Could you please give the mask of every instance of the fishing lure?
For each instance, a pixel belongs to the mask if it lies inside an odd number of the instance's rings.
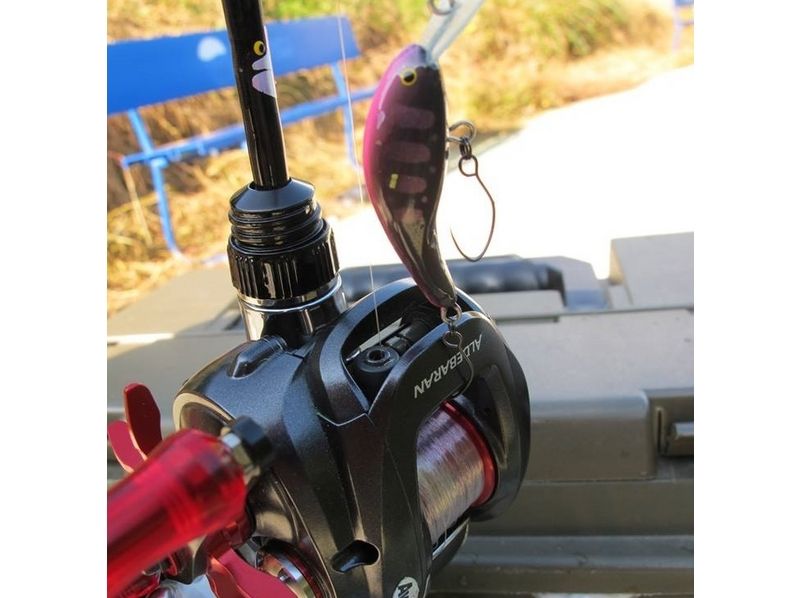
[[[363,161],[367,190],[380,221],[393,246],[428,301],[443,310],[457,307],[455,286],[439,251],[436,227],[436,216],[446,169],[448,142],[459,142],[461,154],[459,168],[464,176],[475,176],[486,191],[478,174],[477,161],[472,154],[470,142],[476,129],[471,124],[463,120],[448,129],[444,86],[437,59],[467,24],[481,5],[483,0],[450,0],[448,9],[429,1],[433,15],[420,43],[407,46],[394,59],[380,80],[368,113],[365,129]],[[461,137],[452,137],[448,133],[466,125],[471,133]],[[476,262],[486,252],[486,246],[477,258],[466,258]],[[494,202],[489,194],[492,205],[492,230],[494,225]],[[474,169],[468,171],[468,163],[473,161]]]

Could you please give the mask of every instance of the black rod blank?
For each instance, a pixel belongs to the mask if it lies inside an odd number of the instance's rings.
[[[231,48],[234,69],[254,183],[256,187],[263,189],[273,189],[285,186],[289,180],[282,129],[271,62],[271,55],[264,26],[260,0],[222,0]]]

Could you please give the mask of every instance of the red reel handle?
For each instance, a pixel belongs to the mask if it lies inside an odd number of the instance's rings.
[[[108,573],[108,595],[114,596],[121,592],[142,573],[191,541],[220,529],[240,517],[245,507],[246,485],[241,466],[235,460],[229,448],[217,437],[192,429],[185,429],[167,438],[151,453],[143,464],[109,491],[107,507],[108,533],[107,539]]]

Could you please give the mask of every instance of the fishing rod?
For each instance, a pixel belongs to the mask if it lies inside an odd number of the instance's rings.
[[[418,239],[410,233],[430,230],[439,196],[445,156],[440,154],[448,133],[443,110],[443,86],[426,85],[415,109],[434,106],[441,117],[424,127],[431,171],[424,190],[407,184],[409,163],[376,150],[370,137],[365,138],[365,150],[376,154],[366,178],[376,210],[390,215],[381,222],[413,277],[384,286],[350,307],[344,301],[333,233],[320,213],[312,185],[288,175],[269,47],[258,0],[223,0],[254,181],[231,197],[228,255],[233,285],[237,291],[248,340],[215,360],[184,382],[172,406],[177,432],[162,440],[157,405],[147,388],[135,384],[124,389],[125,419],[108,427],[112,449],[129,475],[108,491],[108,584],[109,596],[179,598],[202,595],[222,598],[387,596],[413,598],[427,594],[432,574],[447,563],[465,539],[471,520],[494,518],[508,507],[519,490],[527,464],[530,443],[528,387],[518,362],[479,305],[455,288],[436,244],[426,232]],[[408,137],[403,105],[384,92],[404,84],[391,67],[384,76],[375,99],[387,120],[403,126],[381,140],[387,148],[426,141]],[[463,24],[437,5],[433,18]],[[450,1],[450,12],[476,3]],[[430,53],[423,66],[434,69],[436,59]]]

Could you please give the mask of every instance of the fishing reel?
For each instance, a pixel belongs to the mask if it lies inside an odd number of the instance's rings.
[[[177,426],[217,435],[236,418],[246,416],[263,429],[274,454],[270,469],[248,493],[247,509],[253,530],[249,543],[256,565],[272,558],[295,563],[294,583],[304,588],[298,595],[331,596],[424,596],[432,573],[453,555],[465,537],[471,519],[488,519],[502,512],[515,497],[526,467],[529,442],[528,396],[522,371],[493,324],[472,300],[459,293],[462,315],[452,329],[442,322],[414,284],[408,280],[394,283],[361,300],[301,346],[291,348],[281,337],[269,336],[240,345],[185,382],[176,399],[173,412]],[[375,304],[379,320],[388,324],[375,340]],[[449,338],[458,334],[464,339],[461,352]]]
[[[406,244],[406,227],[430,226],[436,209],[421,222],[407,218],[386,229],[414,277],[384,286],[348,308],[343,292],[333,234],[314,199],[312,186],[287,175],[274,86],[258,84],[252,70],[270,70],[259,2],[224,2],[255,181],[231,198],[228,258],[248,339],[189,378],[179,390],[172,409],[177,432],[161,443],[156,405],[143,386],[130,387],[125,395],[128,426],[119,421],[109,432],[114,451],[133,473],[109,492],[109,594],[123,596],[192,597],[204,575],[208,582],[204,595],[234,598],[270,596],[415,598],[427,594],[432,574],[452,557],[466,537],[470,522],[496,517],[512,503],[524,478],[530,443],[529,397],[523,372],[493,322],[470,297],[456,290],[435,243]],[[395,203],[409,199],[392,191],[372,197],[385,224],[401,211]]]

